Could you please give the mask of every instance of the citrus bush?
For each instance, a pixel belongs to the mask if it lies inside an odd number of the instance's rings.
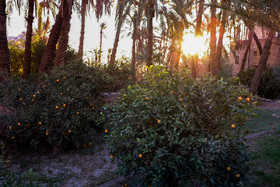
[[[160,67],[150,67],[147,74],[143,85],[130,86],[124,91],[116,104],[106,108],[106,114],[109,121],[105,131],[111,155],[111,159],[119,165],[118,171],[123,176],[134,175],[143,184],[155,186],[174,186],[191,184],[197,186],[235,185],[243,179],[247,168],[245,164],[248,158],[245,148],[242,126],[255,107],[254,97],[246,90],[241,88],[234,78],[226,81],[209,76],[194,79],[189,76],[188,72],[183,71],[175,75],[171,75]]]
[[[74,62],[68,64],[60,67],[50,74],[41,75],[41,80],[37,83],[27,81],[17,77],[6,84],[2,83],[2,88],[7,87],[6,91],[2,97],[2,103],[14,110],[14,114],[4,116],[5,120],[8,125],[8,131],[7,135],[10,141],[17,142],[31,143],[32,147],[42,143],[48,143],[55,146],[64,147],[74,146],[79,147],[88,145],[92,145],[91,141],[95,133],[102,128],[98,124],[100,113],[103,103],[102,98],[102,94],[108,78],[95,68],[90,68],[85,65]]]

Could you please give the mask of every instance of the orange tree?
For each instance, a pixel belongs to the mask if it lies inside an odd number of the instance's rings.
[[[140,183],[155,186],[172,186],[192,184],[197,186],[212,185],[235,185],[243,179],[247,168],[245,164],[248,158],[245,148],[242,126],[255,107],[255,98],[246,90],[241,88],[235,79],[225,81],[211,76],[207,76],[194,79],[185,71],[172,75],[161,68],[151,66],[146,74],[144,83],[140,85],[130,86],[124,91],[116,104],[106,109],[109,122],[105,132],[111,155],[111,159],[119,165],[118,171],[123,176],[135,175]]]
[[[39,144],[50,144],[54,146],[58,146],[64,148],[75,146],[76,147],[83,147],[87,145],[92,145],[92,140],[95,133],[102,128],[98,124],[100,114],[100,110],[103,104],[102,97],[102,92],[107,82],[108,78],[95,68],[90,68],[83,64],[74,62],[70,62],[56,69],[50,74],[41,75],[40,83],[36,83],[29,80],[24,80],[19,77],[15,77],[9,82],[0,84],[1,90],[5,90],[0,96],[2,104],[14,111],[14,114],[8,114],[1,118],[8,124],[7,134],[8,140],[11,142],[30,144],[35,147]]]

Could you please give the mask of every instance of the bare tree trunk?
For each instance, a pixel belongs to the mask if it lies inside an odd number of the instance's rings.
[[[216,34],[216,27],[217,23],[216,18],[216,8],[213,6],[212,5],[210,9],[211,13],[210,31],[210,52],[209,63],[211,71],[213,75],[217,75],[218,73],[218,66],[216,62],[216,39],[217,41]],[[211,0],[212,3],[215,4],[217,3],[217,0]]]
[[[65,63],[66,56],[68,43],[69,39],[69,33],[71,24],[70,23],[72,12],[73,1],[67,1],[66,6],[63,13],[63,22],[61,28],[61,34],[59,39],[59,43],[56,57],[54,63],[54,67],[57,67],[62,64]]]
[[[65,3],[62,1],[60,6],[59,11],[56,17],[55,22],[55,23],[52,27],[48,41],[47,45],[44,51],[44,52],[39,69],[39,73],[44,73],[48,72],[52,65],[53,60],[55,56],[56,49],[56,45],[59,39],[61,31],[61,27],[63,22],[63,15],[62,17],[63,8]]]
[[[253,36],[258,48],[260,55],[261,57],[262,51],[262,47],[258,37],[255,32],[254,32]]]
[[[9,75],[10,71],[10,54],[8,46],[7,38],[6,23],[6,2],[5,0],[1,0],[0,3],[0,72],[7,72]],[[0,82],[2,78],[0,76]]]
[[[197,16],[196,24],[195,33],[196,36],[202,35],[201,25],[202,23],[202,16],[204,8],[204,4],[205,0],[199,0],[199,8]]]
[[[265,42],[263,49],[262,54],[259,61],[258,66],[257,68],[254,76],[251,83],[249,91],[250,90],[253,94],[257,94],[257,90],[261,79],[269,56],[270,50],[275,33],[275,31],[271,30]]]
[[[148,4],[147,19],[148,36],[148,44],[147,49],[148,47],[147,51],[148,55],[147,60],[147,64],[145,65],[149,66],[153,64],[152,60],[153,56],[153,25],[154,9],[154,0],[149,0]]]
[[[192,72],[192,76],[193,78],[197,78],[197,67],[198,61],[197,63],[198,59],[198,55],[196,53],[193,57],[192,55],[192,62],[191,66]]]
[[[219,36],[217,50],[217,60],[216,60],[218,65],[218,69],[222,68],[221,67],[221,59],[222,55],[223,43],[223,39],[225,31],[225,26],[227,18],[227,13],[224,9],[223,11],[222,18],[219,32]]]
[[[243,72],[245,68],[245,64],[247,59],[248,53],[250,49],[252,41],[254,31],[253,28],[249,28],[248,46],[246,48],[242,61],[241,65],[240,70],[239,72]]]
[[[26,39],[25,46],[24,61],[24,65],[23,78],[26,79],[29,77],[31,68],[31,49],[32,31],[32,27],[34,16],[33,17],[34,7],[34,0],[29,0],[28,5],[29,3],[28,13],[28,17],[26,18],[27,22],[27,26]]]
[[[85,16],[86,12],[87,0],[82,0],[81,11],[81,24],[80,39],[79,50],[78,52],[81,63],[82,62],[83,54],[84,42],[85,26]]]

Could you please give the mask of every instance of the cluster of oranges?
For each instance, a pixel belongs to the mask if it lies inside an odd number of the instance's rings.
[[[237,177],[235,178],[240,178],[240,174],[237,173],[235,176]],[[227,171],[231,171],[231,168],[229,166],[225,169],[227,169]]]
[[[248,97],[245,99],[248,103],[250,100],[250,98]],[[242,101],[243,98],[242,97],[238,97],[238,100],[241,101]]]

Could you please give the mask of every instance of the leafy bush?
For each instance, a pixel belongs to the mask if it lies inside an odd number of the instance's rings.
[[[280,82],[274,74],[274,68],[271,68],[264,72],[258,88],[258,94],[261,98],[262,97],[269,99],[279,99],[280,97]],[[254,76],[256,70],[254,67],[243,72],[240,72],[238,76],[240,78],[240,82],[245,85],[249,87]]]
[[[42,75],[41,79],[39,83],[30,82],[17,77],[7,83],[2,83],[2,91],[6,86],[6,91],[1,99],[3,104],[7,107],[13,108],[16,114],[4,116],[5,120],[8,125],[8,136],[11,141],[18,142],[29,143],[35,147],[40,143],[48,143],[55,146],[66,147],[74,145],[78,147],[90,145],[95,132],[101,128],[98,124],[101,109],[103,104],[102,97],[102,92],[106,83],[107,77],[94,68],[90,68],[82,64],[72,62],[55,69],[54,73]]]
[[[140,182],[155,186],[175,186],[192,184],[196,186],[225,186],[235,185],[244,178],[247,168],[245,163],[248,158],[245,148],[242,126],[247,118],[251,113],[256,103],[249,92],[241,88],[233,78],[226,81],[209,76],[204,78],[192,79],[186,71],[171,75],[160,67],[150,67],[145,78],[145,84],[141,85],[130,86],[123,92],[122,96],[115,105],[106,108],[106,114],[109,121],[106,131],[109,135],[105,136],[111,152],[111,158],[119,164],[118,172],[123,176],[136,175]]]

